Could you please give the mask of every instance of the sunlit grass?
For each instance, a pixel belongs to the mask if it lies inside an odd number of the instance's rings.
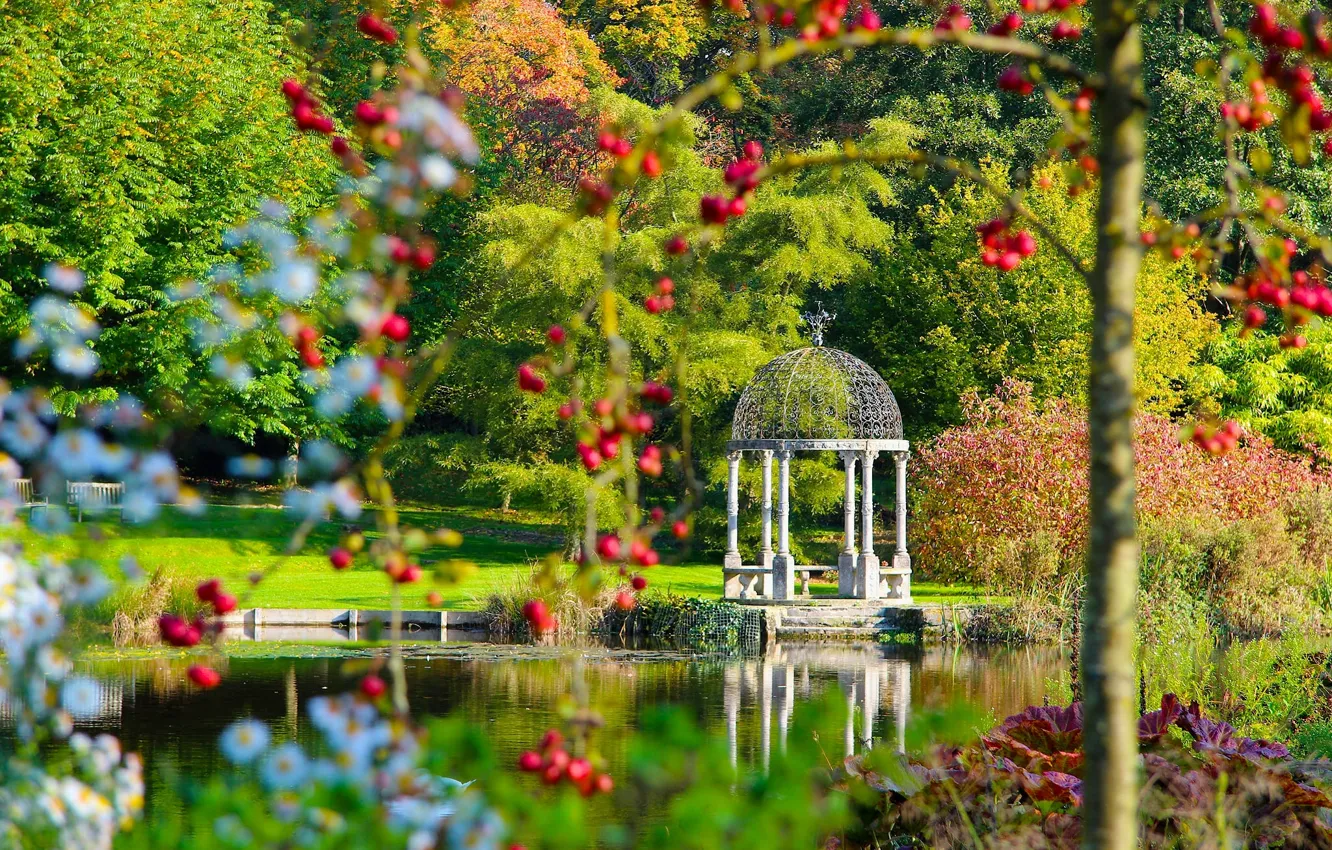
[[[240,598],[241,607],[340,608],[386,608],[391,602],[390,584],[383,573],[368,563],[359,563],[343,573],[332,569],[324,553],[338,542],[345,526],[339,521],[320,523],[297,554],[284,554],[296,524],[282,509],[265,506],[210,505],[202,516],[194,517],[169,509],[160,521],[144,526],[125,525],[111,519],[98,525],[106,537],[92,547],[98,558],[109,562],[131,553],[146,574],[157,572],[190,580],[217,577]],[[402,511],[402,524],[427,529],[449,527],[463,532],[463,544],[455,550],[437,546],[419,553],[424,566],[449,557],[471,562],[478,568],[458,584],[436,584],[430,579],[403,588],[403,605],[408,608],[426,608],[425,595],[432,590],[441,591],[446,609],[478,609],[490,593],[528,577],[539,560],[560,548],[560,531],[547,517],[531,512],[502,513],[491,508],[411,508]],[[722,586],[720,565],[695,553],[691,563],[659,566],[643,571],[656,589],[708,599],[720,598]],[[963,603],[978,599],[976,589],[919,582],[912,586],[917,602]],[[40,551],[51,545],[68,552],[78,545],[72,541],[46,541],[24,530],[25,543]],[[93,523],[76,526],[75,539],[87,540]],[[832,587],[816,584],[812,590],[821,595],[835,592]],[[264,573],[264,580],[251,587],[250,575]],[[373,527],[371,517],[363,525]]]

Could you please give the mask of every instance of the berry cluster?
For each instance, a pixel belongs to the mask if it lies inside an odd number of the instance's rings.
[[[221,616],[231,612],[237,607],[237,600],[235,596],[224,592],[219,579],[210,579],[199,584],[196,589],[196,595],[199,600],[207,604],[211,604],[216,615]]]
[[[1214,429],[1200,422],[1192,432],[1191,441],[1196,445],[1214,455],[1226,454],[1237,446],[1241,431],[1240,427],[1237,422],[1231,420]]]
[[[745,143],[742,150],[742,157],[728,164],[723,171],[725,182],[734,190],[731,198],[721,194],[705,195],[700,199],[700,217],[707,224],[724,225],[729,218],[743,216],[747,210],[747,197],[758,185],[758,173],[762,167],[763,148],[761,144],[752,140]],[[668,243],[667,253],[677,253]],[[683,253],[683,247],[678,253]]]
[[[557,730],[548,730],[543,737],[538,750],[530,750],[522,753],[518,760],[518,768],[525,772],[540,774],[542,780],[545,784],[554,785],[566,780],[575,786],[583,796],[591,796],[598,793],[608,793],[613,790],[614,782],[609,774],[596,770],[590,760],[582,757],[574,757],[565,749],[563,736]]]
[[[987,30],[987,34],[1003,37],[1012,36],[1023,24],[1023,19],[1020,14],[1013,12],[1002,17],[993,24]]]
[[[517,368],[518,386],[522,391],[540,394],[546,390],[547,384],[546,379],[536,372],[533,366],[527,363],[523,363]]]
[[[1307,62],[1293,54],[1303,50],[1322,60],[1332,59],[1332,40],[1322,30],[1322,17],[1315,9],[1307,15],[1301,28],[1280,24],[1275,6],[1260,2],[1255,8],[1248,29],[1268,50],[1261,67],[1262,79],[1251,80],[1249,101],[1222,104],[1222,116],[1242,129],[1252,132],[1272,123],[1275,117],[1264,85],[1275,85],[1289,97],[1291,114],[1301,107],[1308,109],[1308,132],[1318,133],[1332,130],[1332,113],[1327,112],[1321,96],[1314,88],[1315,74]],[[1332,137],[1324,142],[1324,151],[1332,156]]]
[[[210,625],[203,616],[198,616],[192,621],[188,621],[177,615],[169,613],[163,613],[158,620],[159,631],[163,640],[171,646],[186,648],[196,646],[210,629]]]
[[[651,314],[656,314],[673,309],[675,305],[674,292],[674,281],[669,277],[664,276],[657,281],[655,294],[648,296],[644,301],[644,309]]]
[[[299,82],[293,79],[285,79],[282,84],[282,90],[290,105],[290,114],[299,130],[329,135],[334,132],[334,124],[331,118],[321,112],[321,106],[315,97]]]
[[[1013,64],[1006,67],[997,78],[997,85],[1000,90],[1007,91],[1024,97],[1032,94],[1034,90],[1034,84],[1028,76],[1025,70],[1018,64]]]
[[[972,26],[972,20],[967,14],[963,6],[957,3],[952,3],[945,8],[941,16],[935,24],[934,29],[936,33],[942,34],[950,32],[962,32],[969,31]]]
[[[1022,230],[1013,231],[1010,221],[998,217],[977,227],[980,236],[982,249],[982,260],[985,265],[996,267],[1003,271],[1010,271],[1018,267],[1022,260],[1036,253],[1037,243],[1028,231]]]

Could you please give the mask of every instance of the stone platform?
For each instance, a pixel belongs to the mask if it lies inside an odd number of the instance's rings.
[[[906,634],[919,635],[927,639],[939,637],[962,627],[970,620],[978,606],[957,606],[938,604],[914,604],[883,600],[870,601],[853,599],[807,597],[781,601],[768,599],[728,600],[744,606],[761,608],[764,612],[766,636],[777,639],[872,639],[884,634]]]

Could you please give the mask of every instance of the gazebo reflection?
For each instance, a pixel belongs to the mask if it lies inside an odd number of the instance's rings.
[[[758,716],[758,758],[764,770],[769,767],[773,745],[773,720],[775,714],[778,750],[785,753],[792,714],[797,701],[806,701],[820,694],[827,687],[836,686],[846,698],[848,711],[844,734],[845,752],[848,756],[874,747],[881,714],[892,722],[891,745],[904,752],[906,727],[911,701],[912,661],[872,645],[835,645],[802,643],[772,645],[763,656],[728,663],[723,671],[723,701],[731,763],[738,767],[741,718],[754,711]]]

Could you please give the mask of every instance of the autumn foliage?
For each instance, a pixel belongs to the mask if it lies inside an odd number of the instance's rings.
[[[913,478],[921,490],[913,526],[920,565],[932,578],[1039,583],[1080,567],[1088,531],[1087,499],[1088,445],[1086,411],[1065,400],[1037,403],[1028,384],[1009,380],[989,399],[972,392],[963,398],[964,424],[943,433],[919,453]],[[1292,495],[1327,481],[1327,476],[1311,469],[1308,462],[1273,447],[1264,437],[1246,434],[1235,451],[1220,457],[1208,455],[1182,440],[1179,425],[1160,415],[1138,414],[1136,437],[1139,515],[1145,519],[1182,522],[1200,516],[1225,521],[1254,519],[1280,508]],[[1038,543],[1051,554],[1044,571],[1027,569],[1025,574],[1002,575],[994,566],[998,551]]]

